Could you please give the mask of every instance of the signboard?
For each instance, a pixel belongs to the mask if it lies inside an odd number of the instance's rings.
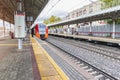
[[[15,38],[24,38],[26,34],[25,31],[25,13],[21,12],[20,13],[16,12],[15,15],[14,19],[15,17]]]
[[[31,16],[27,16],[27,21],[33,21],[33,17]]]

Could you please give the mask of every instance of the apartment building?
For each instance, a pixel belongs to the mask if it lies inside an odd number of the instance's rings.
[[[78,17],[82,15],[89,14],[93,12],[100,11],[101,10],[101,6],[102,4],[100,0],[97,1],[92,3],[88,5],[84,6],[83,7],[73,11],[69,13],[68,14],[64,19],[64,20],[68,20],[69,19]]]

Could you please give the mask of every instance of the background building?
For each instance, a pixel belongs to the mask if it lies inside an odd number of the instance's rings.
[[[69,13],[68,14],[67,16],[62,19],[62,20],[66,20],[74,18],[87,14],[93,13],[101,10],[102,8],[102,2],[99,0],[95,2],[92,2],[92,3],[82,7],[83,8],[80,8]],[[98,20],[100,21],[94,21],[93,20],[92,25],[100,25],[107,24],[106,21],[102,20]],[[80,23],[81,26],[88,25],[90,25],[90,23]]]
[[[69,13],[68,14],[64,19],[67,19],[65,20],[78,17],[82,15],[89,14],[93,12],[100,11],[101,10],[102,2],[98,0],[98,1],[92,3],[88,5],[84,6],[83,7],[73,11]]]

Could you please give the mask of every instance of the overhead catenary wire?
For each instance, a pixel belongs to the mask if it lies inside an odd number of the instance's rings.
[[[46,9],[47,9],[52,5],[50,4],[56,1],[54,0],[49,0],[49,1],[42,11],[37,18],[35,21],[36,23],[36,20],[37,20],[39,16],[44,15],[42,14],[46,13]]]
[[[42,19],[47,15],[51,12],[49,11],[53,11],[51,10],[61,1],[59,0],[57,1],[56,2],[56,3],[52,5],[51,4],[51,8],[45,12],[45,10],[43,15],[41,14],[43,16],[39,18]],[[67,9],[68,12],[76,6],[80,5],[81,1],[80,3],[76,5],[68,10]],[[51,1],[50,4],[47,4],[49,5],[55,1],[53,0],[49,0]],[[89,1],[93,3],[95,1],[90,0]],[[85,1],[87,0],[83,0]],[[48,7],[50,6],[46,6]],[[37,20],[37,19],[36,18],[36,20]]]
[[[61,1],[59,0],[55,3],[55,4],[51,6],[51,8],[40,18],[42,18],[46,15],[48,15],[51,10]],[[52,0],[52,2],[53,2],[53,1]]]
[[[57,0],[49,0],[49,2],[47,6],[44,8],[49,8],[50,6],[51,5],[51,7],[48,11],[47,9],[46,13],[44,9],[42,13],[45,12],[44,14],[41,18],[41,20],[44,16],[49,14],[50,12],[61,0],[59,0],[55,1]],[[70,9],[72,9],[76,6],[78,6],[81,2],[80,3],[76,5],[68,10],[66,11],[70,11]],[[96,1],[90,0],[88,0],[92,3],[94,3]],[[52,5],[51,4],[51,3],[54,3],[56,1],[56,3]],[[36,19],[34,23],[35,23],[37,19]],[[83,0],[85,1],[87,0]]]
[[[41,18],[42,18],[52,10],[60,1],[61,0],[59,0],[53,5],[52,6]],[[50,4],[49,3],[51,3],[55,1],[56,0],[51,0],[49,1],[48,6],[45,7],[49,7]],[[36,19],[32,25],[31,28],[33,28],[33,26],[34,26],[37,19]],[[50,1],[51,1],[52,2],[50,2]]]

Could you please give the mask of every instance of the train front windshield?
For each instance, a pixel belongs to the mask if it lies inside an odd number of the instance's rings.
[[[40,24],[39,27],[39,33],[42,34],[46,34],[46,26],[42,24]]]

